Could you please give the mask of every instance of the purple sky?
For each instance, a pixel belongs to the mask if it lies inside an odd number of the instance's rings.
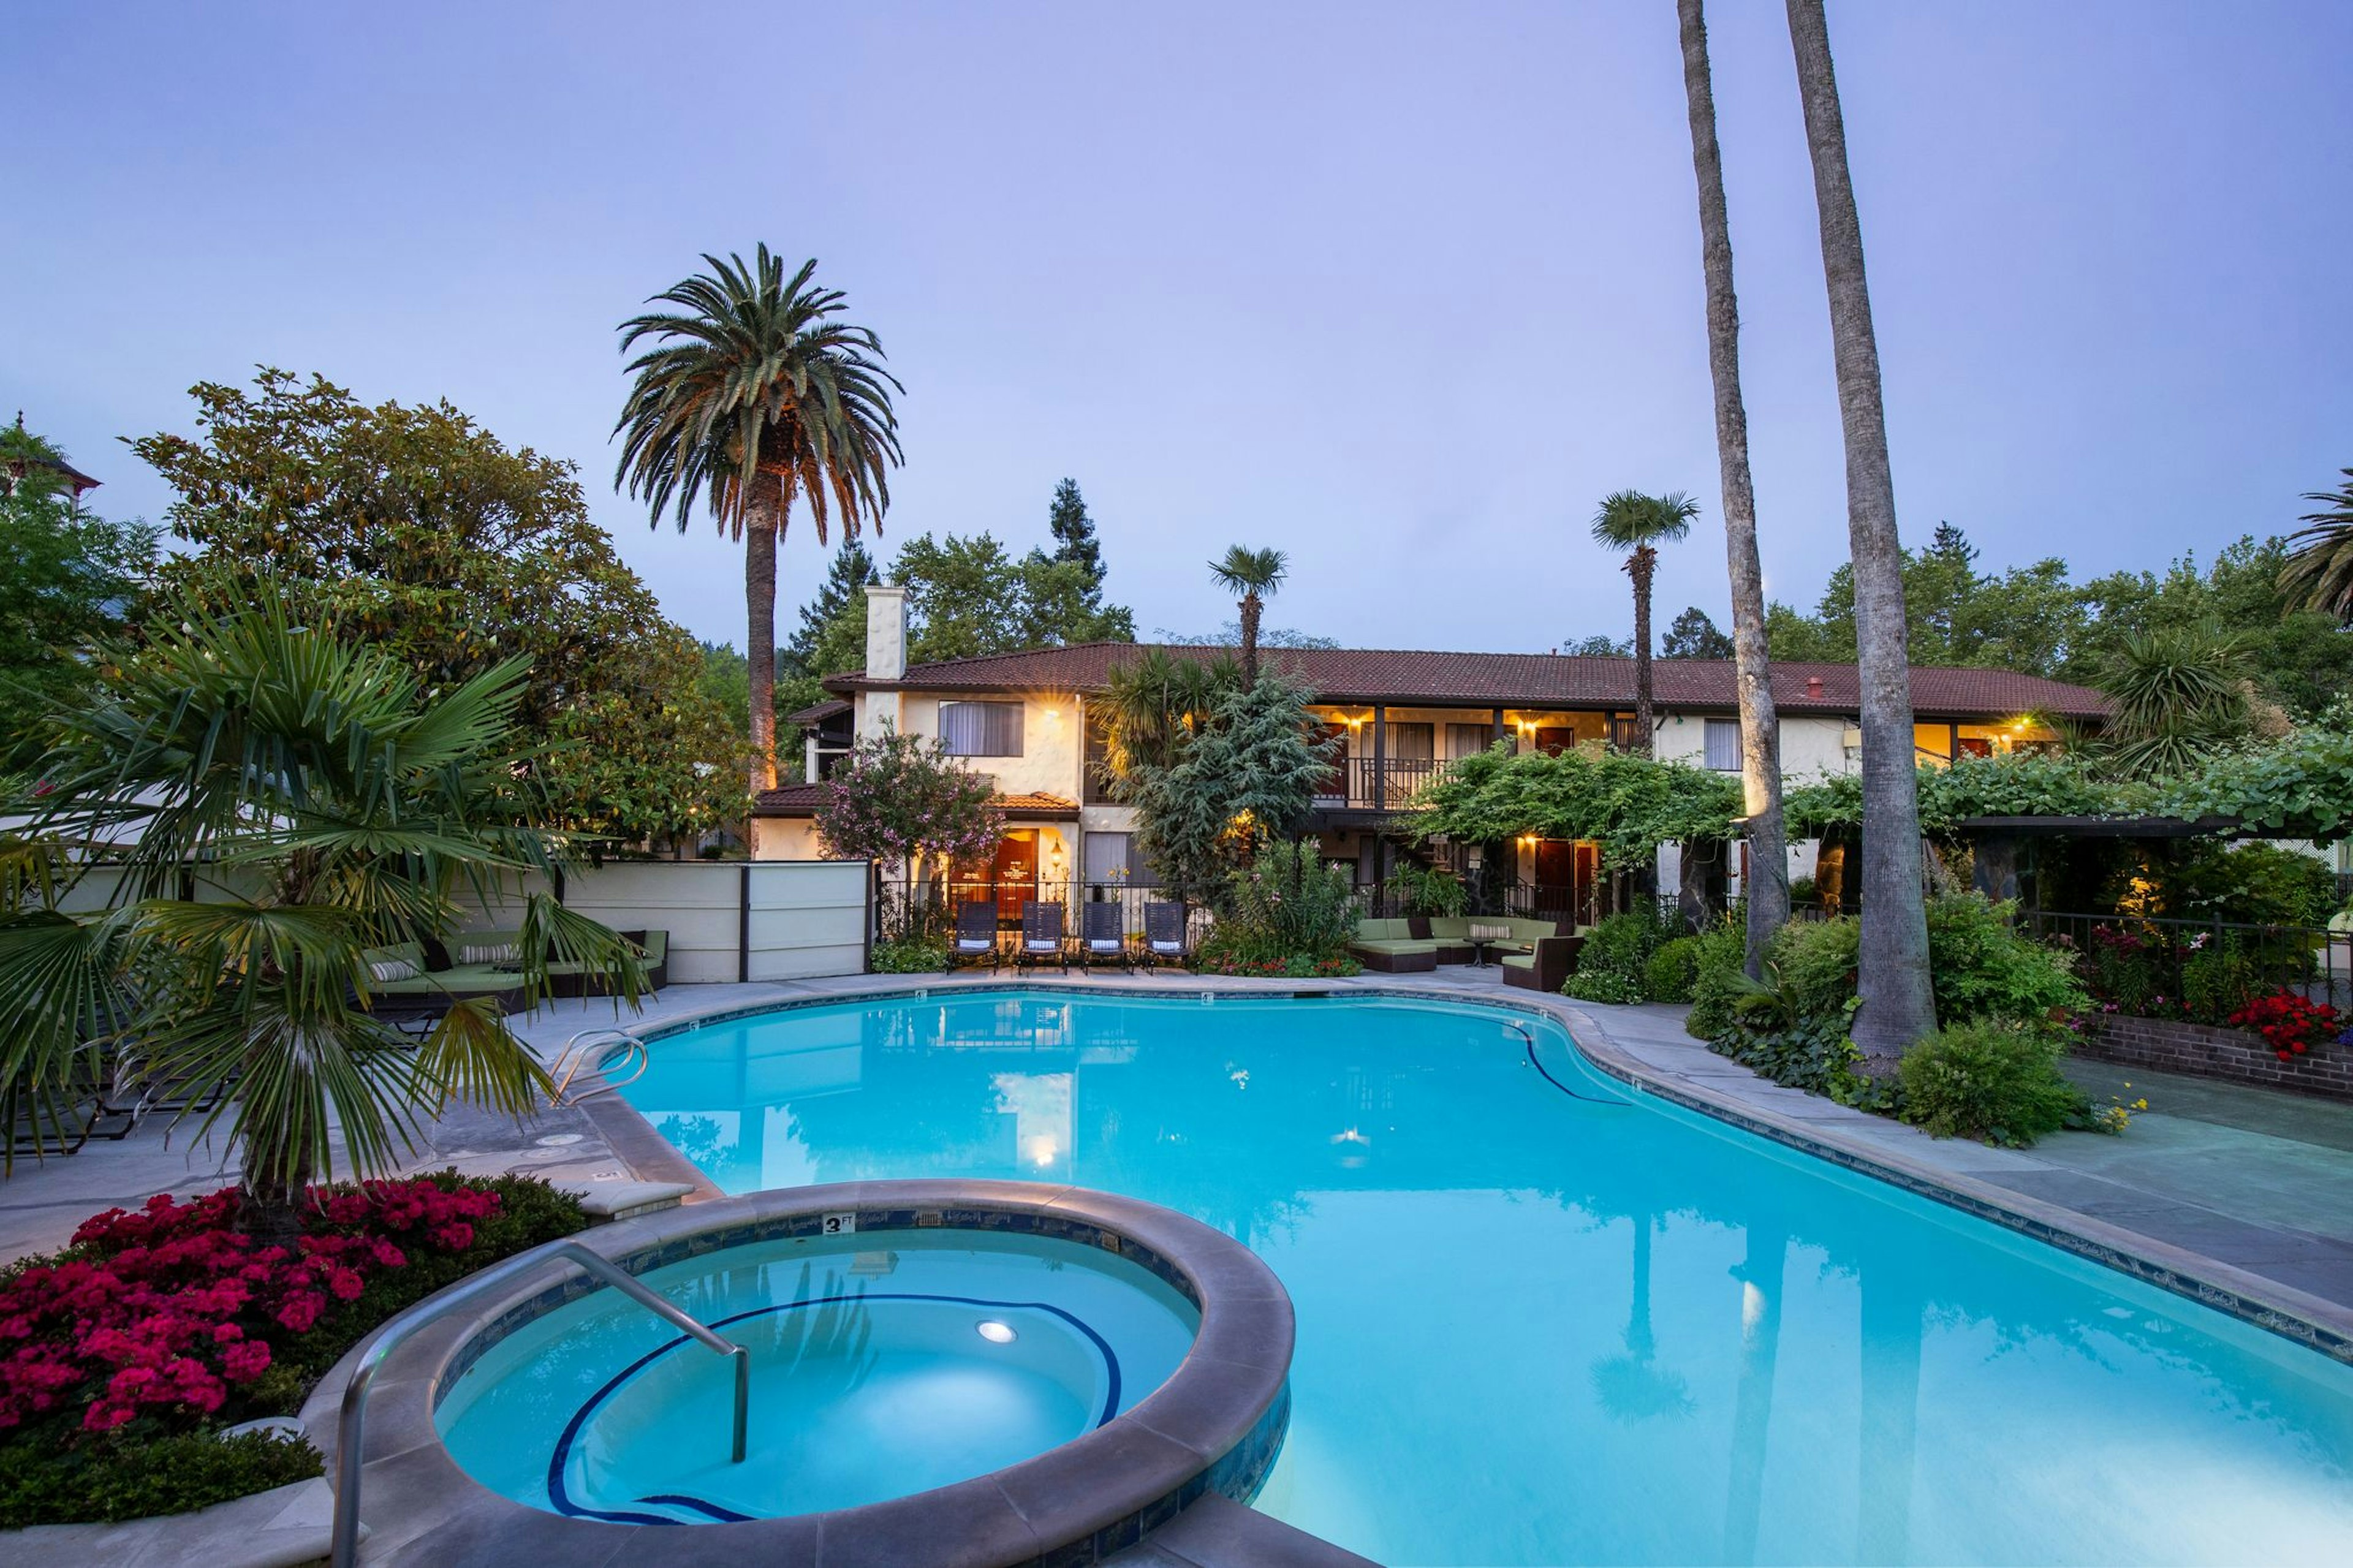
[[[1231,542],[1283,547],[1294,565],[1271,621],[1375,646],[1533,649],[1628,625],[1624,580],[1585,534],[1595,500],[1617,487],[1694,491],[1706,520],[1662,566],[1661,612],[1725,600],[1694,201],[1672,5],[1134,6],[94,5],[38,0],[11,8],[0,68],[6,223],[0,225],[0,409],[63,441],[109,510],[160,517],[165,493],[112,437],[189,426],[186,384],[244,378],[256,362],[323,373],[371,400],[448,398],[503,437],[578,460],[599,517],[675,616],[705,637],[742,639],[741,566],[704,522],[683,539],[611,491],[608,433],[623,388],[612,325],[715,248],[816,256],[904,380],[902,470],[882,546],[925,530],[993,531],[1018,549],[1040,539],[1053,482],[1078,478],[1102,527],[1113,595],[1150,627],[1209,628],[1229,612],[1201,566]],[[1832,3],[1831,15],[1885,370],[1899,511],[1910,541],[1952,519],[1998,563],[2061,552],[2086,574],[2284,528],[2353,456],[2352,111],[2353,5]],[[1767,575],[1774,595],[1809,604],[1845,549],[1841,447],[1811,191],[1781,7],[1747,0],[1711,5]],[[797,603],[822,566],[797,517],[780,596]]]

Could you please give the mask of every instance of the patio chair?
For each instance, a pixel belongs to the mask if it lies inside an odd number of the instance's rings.
[[[1083,966],[1091,971],[1097,963],[1115,963],[1124,968],[1132,969],[1124,927],[1123,906],[1114,902],[1092,902],[1082,906],[1082,936],[1081,952]]]
[[[1022,934],[1017,956],[1018,965],[1031,968],[1049,961],[1057,963],[1066,974],[1068,966],[1068,946],[1065,936],[1063,906],[1058,902],[1032,900],[1024,910],[1022,921]]]
[[[958,908],[955,933],[950,947],[948,969],[951,973],[961,963],[987,962],[993,971],[1001,962],[997,928],[997,907],[995,900],[968,900]]]
[[[1181,967],[1189,962],[1187,939],[1187,921],[1183,904],[1176,901],[1156,900],[1146,903],[1144,910],[1145,939],[1143,956],[1154,968],[1172,964]]]

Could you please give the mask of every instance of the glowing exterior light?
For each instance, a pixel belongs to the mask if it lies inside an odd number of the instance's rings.
[[[985,1320],[976,1324],[976,1331],[983,1339],[996,1344],[1008,1344],[1014,1342],[1018,1337],[1015,1330],[1008,1324],[996,1320]]]

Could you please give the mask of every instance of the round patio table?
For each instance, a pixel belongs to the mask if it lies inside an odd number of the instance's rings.
[[[1474,948],[1474,958],[1472,967],[1488,967],[1487,952],[1500,939],[1490,937],[1468,937],[1467,942]]]

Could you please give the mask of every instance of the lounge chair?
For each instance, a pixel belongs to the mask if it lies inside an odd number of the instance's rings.
[[[951,944],[948,969],[952,973],[959,964],[987,963],[993,971],[1001,962],[997,928],[997,906],[994,900],[978,900],[966,901],[958,908],[955,933]]]
[[[1069,950],[1065,937],[1063,908],[1060,903],[1032,900],[1023,912],[1020,945],[1017,954],[1018,966],[1033,967],[1049,961],[1055,962],[1067,973]]]
[[[1111,902],[1092,902],[1082,905],[1082,935],[1081,952],[1083,966],[1090,970],[1099,963],[1117,963],[1120,967],[1132,969],[1124,928],[1124,912],[1121,904]]]
[[[1172,964],[1183,968],[1189,961],[1187,939],[1187,922],[1184,905],[1176,901],[1157,900],[1146,902],[1144,912],[1145,940],[1142,956],[1155,968]]]

